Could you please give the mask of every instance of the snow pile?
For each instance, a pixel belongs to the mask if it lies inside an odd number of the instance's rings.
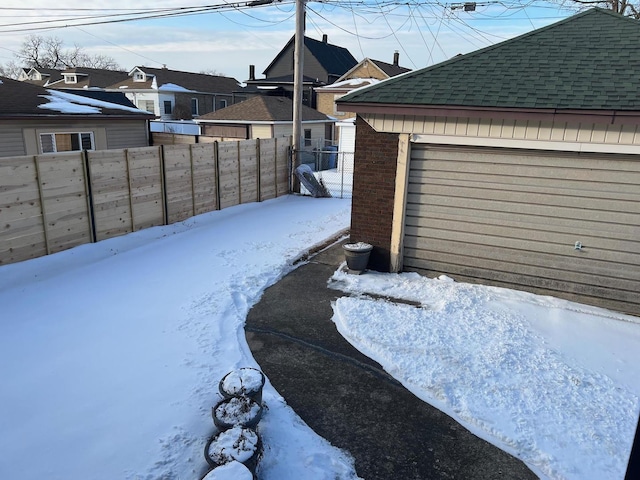
[[[210,409],[219,399],[218,382],[226,373],[244,366],[258,367],[246,344],[243,328],[247,313],[266,288],[292,269],[292,262],[303,253],[349,225],[350,205],[349,201],[289,196],[204,214],[170,226],[158,227],[24,262],[0,267],[0,405],[0,478],[13,480],[52,479],[132,480],[169,478],[198,479],[207,469],[203,448],[214,430]],[[262,398],[267,407],[260,422],[260,434],[265,447],[260,467],[263,480],[354,478],[352,459],[309,430],[267,381]]]
[[[553,298],[497,288],[457,283],[446,277],[434,280],[414,274],[370,274],[354,276],[337,271],[329,285],[352,293],[369,293],[420,302],[421,308],[363,296],[339,298],[334,305],[334,320],[338,329],[355,347],[378,362],[418,397],[447,413],[478,435],[520,458],[539,476],[555,479],[595,480],[623,478],[627,463],[638,417],[640,389],[640,325],[637,318]]]

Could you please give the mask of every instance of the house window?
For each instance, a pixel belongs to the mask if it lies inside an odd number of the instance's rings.
[[[197,116],[198,114],[198,99],[196,98],[192,98],[191,101],[191,111],[193,116]]]
[[[144,82],[145,80],[145,74],[141,72],[136,72],[133,77],[133,80],[136,82]]]
[[[155,114],[155,104],[153,100],[138,100],[138,105],[137,105],[139,109],[147,111]]]
[[[64,78],[64,83],[67,84],[76,84],[77,82],[77,76],[75,75],[66,75],[65,73]]]
[[[311,141],[311,129],[305,129],[304,132],[304,146],[309,147],[307,146],[311,146],[312,142]]]
[[[168,115],[172,113],[172,105],[171,101],[164,101],[164,113]]]
[[[226,108],[228,104],[227,100],[225,99],[221,99],[219,103],[219,108]]]
[[[86,150],[94,150],[95,148],[94,140],[92,132],[75,132],[73,133],[48,133],[40,134],[41,149],[42,153],[49,153]]]

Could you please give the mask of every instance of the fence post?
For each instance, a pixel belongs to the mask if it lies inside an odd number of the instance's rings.
[[[262,201],[261,190],[261,154],[260,141],[259,137],[256,141],[256,150],[257,172],[256,179],[257,197],[257,201],[260,202]]]
[[[126,164],[126,172],[128,185],[129,195],[128,193],[129,201],[130,212],[131,226],[132,232],[136,232],[134,213],[133,209],[132,186],[130,170],[130,162],[129,153],[128,149],[124,149],[125,158]]]
[[[87,198],[88,217],[90,230],[91,240],[92,243],[97,242],[97,234],[95,224],[95,210],[92,189],[90,168],[89,155],[88,151],[84,148],[83,153],[83,164],[85,183],[85,191]]]
[[[218,141],[214,141],[214,173],[215,178],[214,178],[216,193],[216,209],[219,210],[221,209],[220,180],[219,157],[219,148],[218,150],[219,145]]]
[[[165,170],[165,160],[164,143],[159,149],[160,158],[161,180],[161,186],[163,202],[163,224],[166,225],[168,224],[168,207],[166,171]]]
[[[193,153],[192,148],[193,150],[193,145],[189,145],[190,168],[191,178],[191,185],[192,207],[192,215],[195,216],[196,214],[196,202],[195,195],[194,176],[194,172]]]
[[[274,177],[275,197],[278,198],[278,153],[279,155],[278,146],[278,138],[276,137],[274,138],[275,142],[274,149],[275,147],[274,158]]]
[[[236,141],[237,151],[237,155],[238,177],[238,204],[242,204],[242,192],[241,171],[241,160],[240,141]]]
[[[35,166],[39,196],[42,214],[43,232],[45,243],[45,247],[47,255],[50,254],[50,248],[48,236],[47,221],[45,201],[42,188],[40,168],[37,154],[33,157]]]

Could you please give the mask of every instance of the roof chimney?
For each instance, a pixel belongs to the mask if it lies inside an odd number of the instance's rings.
[[[398,66],[399,64],[399,52],[395,50],[393,60],[393,64],[394,66]]]
[[[249,65],[249,80],[255,80],[255,65]]]
[[[322,42],[325,44],[329,43],[328,42],[328,36],[327,34],[323,34]]]

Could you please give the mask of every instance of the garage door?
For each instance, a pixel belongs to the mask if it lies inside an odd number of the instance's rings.
[[[577,154],[503,149],[446,147],[416,144],[412,146],[404,232],[403,269],[431,275],[446,274],[458,280],[505,286],[545,293],[628,312],[640,315],[640,161],[630,155]]]

